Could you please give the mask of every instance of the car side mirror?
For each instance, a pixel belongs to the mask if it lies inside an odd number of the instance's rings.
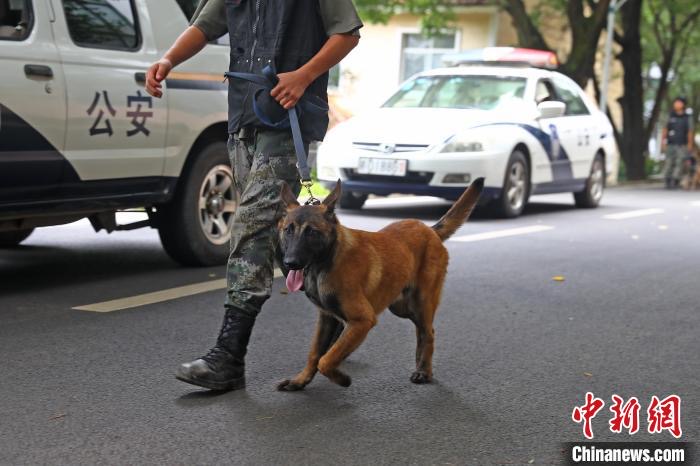
[[[539,103],[537,107],[539,116],[539,119],[543,119],[554,118],[560,117],[564,115],[566,110],[566,104],[562,102],[556,101],[547,101]]]

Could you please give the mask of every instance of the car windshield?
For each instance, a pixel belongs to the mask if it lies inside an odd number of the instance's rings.
[[[519,77],[505,77],[489,75],[469,75],[465,76],[424,76],[413,79],[405,83],[398,92],[385,103],[383,107],[398,108],[467,108],[487,110],[492,110],[517,100],[521,101],[525,91],[526,79]]]

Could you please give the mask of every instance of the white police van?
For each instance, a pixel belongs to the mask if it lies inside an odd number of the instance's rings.
[[[98,232],[150,226],[158,228],[164,247],[173,258],[187,265],[207,265],[225,262],[236,199],[226,147],[226,85],[221,82],[229,54],[225,41],[211,45],[170,75],[164,85],[166,91],[162,99],[151,98],[144,90],[145,70],[160,57],[186,27],[198,0],[0,0],[0,247],[12,247],[25,239],[36,227],[67,223],[87,217]],[[117,225],[114,213],[120,210],[145,207],[150,220],[126,225]]]
[[[331,187],[338,178],[342,178],[344,191],[340,204],[344,208],[361,208],[368,194],[386,195],[401,193],[456,199],[473,178],[485,177],[485,189],[481,199],[503,217],[516,217],[522,212],[531,194],[573,192],[577,206],[596,207],[603,196],[606,173],[610,173],[617,152],[610,121],[572,80],[561,74],[545,68],[556,66],[556,57],[549,52],[509,48],[492,48],[448,57],[456,66],[428,71],[412,77],[380,108],[350,119],[332,129],[319,149],[317,161],[319,180]]]

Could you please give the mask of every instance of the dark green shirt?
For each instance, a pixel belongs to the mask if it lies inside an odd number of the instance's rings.
[[[329,36],[336,34],[351,34],[359,36],[359,29],[363,26],[352,0],[319,0],[320,10],[326,33]],[[228,32],[226,13],[225,0],[201,0],[191,20],[190,24],[201,30],[209,41],[217,40]]]

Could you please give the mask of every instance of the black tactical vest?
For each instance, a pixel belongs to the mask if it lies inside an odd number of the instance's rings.
[[[324,27],[320,13],[318,0],[225,0],[231,48],[230,63],[230,71],[260,74],[266,66],[273,65],[277,73],[293,71],[305,64],[316,55],[328,39]],[[229,106],[229,132],[233,133],[246,126],[259,127],[263,126],[254,113],[252,105],[252,101],[256,88],[255,84],[235,79],[230,79],[228,100]],[[301,116],[301,129],[306,142],[323,140],[329,123],[327,114],[317,115],[305,111]],[[327,101],[328,72],[311,84],[305,91]]]
[[[686,114],[677,115],[675,111],[671,111],[667,125],[667,141],[669,145],[680,145],[685,146],[688,142],[688,134],[691,128],[691,117]]]

